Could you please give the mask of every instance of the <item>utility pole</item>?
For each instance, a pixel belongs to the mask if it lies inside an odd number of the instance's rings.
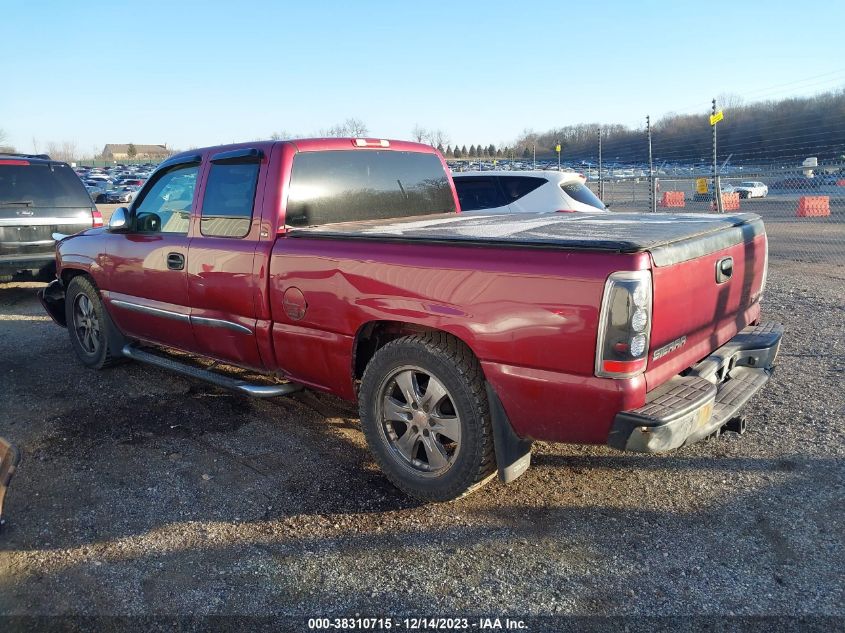
[[[648,147],[649,173],[649,206],[651,212],[656,212],[656,197],[653,166],[652,145],[652,137],[650,123],[650,116],[646,115],[646,120]]]
[[[599,127],[597,132],[598,134],[598,182],[599,198],[603,200],[604,196],[603,178],[602,165],[602,134],[601,127]]]
[[[717,154],[717,122],[715,119],[717,112],[715,97],[712,102],[711,126],[713,130],[712,136],[713,154],[713,194],[715,203],[715,209],[719,214],[723,213],[722,197],[721,193],[720,182],[718,171]]]
[[[536,170],[536,142],[534,142],[532,146],[533,148],[533,169]]]

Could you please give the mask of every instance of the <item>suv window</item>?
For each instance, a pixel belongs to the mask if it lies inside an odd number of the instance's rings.
[[[135,207],[135,216],[134,229],[139,232],[153,232],[187,234],[189,229],[191,208],[199,169],[199,165],[179,165],[158,175],[148,188],[143,192],[143,196]]]
[[[501,176],[499,179],[507,202],[513,202],[533,191],[549,181],[539,177],[517,176]]]
[[[25,165],[0,164],[0,204],[9,203],[21,203],[26,206],[41,207],[91,207],[91,199],[78,176],[68,165],[59,163],[32,163]]]
[[[472,211],[505,206],[507,202],[493,177],[473,177],[456,177],[454,180],[462,211]]]
[[[228,164],[212,164],[204,196],[200,228],[203,235],[242,238],[249,233],[259,169],[259,163],[230,163]]]
[[[411,152],[368,150],[336,150],[298,153],[294,159],[285,222],[293,226],[313,226],[327,223],[402,217],[451,212],[455,211],[454,197],[442,164],[435,154]]]
[[[576,201],[603,210],[607,209],[604,204],[585,184],[578,182],[560,184],[562,189],[569,197]]]

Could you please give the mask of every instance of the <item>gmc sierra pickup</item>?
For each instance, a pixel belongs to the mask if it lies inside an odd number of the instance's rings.
[[[159,166],[130,207],[116,209],[107,227],[90,229],[57,243],[57,279],[39,294],[54,321],[68,328],[73,349],[84,364],[97,369],[126,358],[168,368],[255,396],[272,398],[308,386],[357,402],[369,447],[386,476],[405,492],[423,500],[449,500],[475,489],[495,474],[509,482],[529,466],[531,441],[608,444],[620,450],[648,452],[671,450],[729,428],[739,428],[739,410],[769,379],[782,336],[782,326],[760,322],[760,300],[766,277],[768,239],[757,215],[571,214],[521,214],[517,217],[462,215],[445,161],[432,148],[414,143],[368,139],[311,139],[214,147],[178,154]],[[171,348],[254,372],[252,378],[216,371],[175,357]]]

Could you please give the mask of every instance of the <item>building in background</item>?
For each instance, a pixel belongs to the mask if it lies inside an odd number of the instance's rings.
[[[129,151],[133,143],[128,144],[106,144],[101,154],[101,159],[113,161],[130,160],[150,160],[154,162],[158,162],[168,157],[173,152],[165,145],[134,145],[134,152]]]

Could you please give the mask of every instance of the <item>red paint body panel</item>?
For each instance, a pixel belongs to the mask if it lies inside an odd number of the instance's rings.
[[[724,344],[747,325],[758,320],[760,315],[759,303],[765,262],[766,235],[759,235],[752,242],[735,245],[708,255],[666,267],[655,266],[652,271],[654,292],[652,332],[650,346],[652,352],[684,335],[687,343],[681,348],[655,361],[650,357],[646,377],[650,390],[709,354],[712,350]],[[727,256],[733,257],[734,267],[733,275],[725,284],[715,284],[716,262]]]
[[[606,442],[615,416],[619,411],[636,408],[645,404],[645,379],[641,376],[628,379],[616,380],[486,362],[481,362],[485,376],[497,392],[516,432],[521,436],[550,441],[586,444],[602,444]]]
[[[104,234],[105,248],[108,258],[108,265],[105,282],[100,286],[106,304],[117,327],[130,336],[186,350],[195,350],[196,346],[190,322],[138,312],[111,304],[114,299],[189,316],[187,277],[185,270],[168,270],[167,265],[167,254],[175,252],[187,257],[189,240],[187,236],[171,234]]]
[[[373,321],[398,322],[409,328],[431,328],[448,332],[464,341],[479,358],[486,377],[499,396],[515,430],[522,436],[562,442],[604,443],[616,413],[644,405],[647,392],[696,362],[759,316],[759,297],[764,265],[765,237],[699,258],[663,267],[655,266],[648,252],[628,254],[594,251],[344,239],[287,233],[284,222],[292,163],[297,152],[336,150],[361,151],[350,139],[312,139],[287,142],[250,143],[203,150],[188,235],[110,233],[98,228],[61,242],[58,269],[71,268],[92,274],[118,327],[128,335],[281,375],[354,401],[356,396],[353,378],[356,337]],[[618,380],[595,377],[595,354],[603,287],[611,272],[651,269],[653,282],[652,330],[647,370],[632,378]],[[213,154],[240,148],[259,148],[263,153],[250,233],[241,239],[202,236],[200,227],[203,192]],[[159,309],[181,316],[230,322],[236,328],[211,327],[185,319],[160,318],[117,307],[115,299]],[[715,261],[728,255],[734,258],[734,277],[719,287],[714,283]],[[392,140],[385,150],[436,153],[429,146]],[[685,335],[687,344],[654,362],[653,351]],[[166,255],[178,251],[186,256],[185,271],[167,270]]]

